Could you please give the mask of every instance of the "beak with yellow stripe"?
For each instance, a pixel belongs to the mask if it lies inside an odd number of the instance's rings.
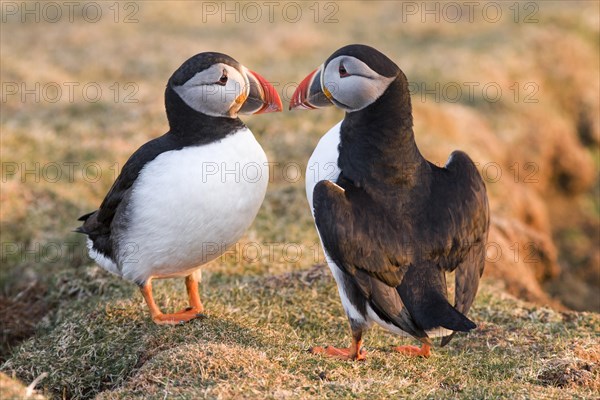
[[[322,81],[324,64],[312,72],[305,78],[304,78],[295,91],[292,97],[289,108],[290,110],[303,109],[315,109],[322,108],[333,105],[331,94],[328,89],[324,86]]]
[[[299,85],[293,95],[289,106],[290,110],[297,109],[317,109],[333,105],[347,112],[353,112],[361,110],[377,101],[401,72],[393,62],[383,55],[371,51],[365,46],[350,45],[338,50],[328,58],[326,62],[307,76]]]

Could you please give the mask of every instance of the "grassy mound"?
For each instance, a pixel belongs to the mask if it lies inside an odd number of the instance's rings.
[[[409,339],[396,337],[376,328],[367,334],[365,346],[369,354],[366,362],[352,363],[333,360],[309,354],[306,349],[315,344],[347,345],[349,338],[346,318],[342,311],[334,282],[325,266],[316,266],[309,270],[268,277],[228,278],[218,274],[206,274],[203,285],[208,317],[181,326],[165,327],[153,325],[136,288],[107,275],[94,266],[64,277],[61,284],[68,280],[71,290],[58,299],[59,313],[38,335],[18,348],[2,369],[27,383],[44,373],[48,374],[38,386],[47,397],[115,399],[144,398],[231,398],[239,396],[253,398],[352,398],[356,397],[467,398],[499,397],[526,398],[533,394],[542,398],[590,397],[600,388],[600,347],[598,343],[600,317],[593,313],[558,312],[519,301],[488,282],[484,283],[471,316],[480,326],[469,335],[460,335],[445,348],[436,348],[430,359],[413,359],[392,352],[389,346],[414,342]],[[155,284],[158,304],[165,309],[176,309],[185,305],[182,282],[167,280]],[[90,277],[105,282],[102,293],[90,292]]]

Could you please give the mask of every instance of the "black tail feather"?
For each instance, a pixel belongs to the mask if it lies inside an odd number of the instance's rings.
[[[98,210],[95,211],[91,212],[90,212],[79,217],[77,221],[83,221],[84,223],[83,225],[73,230],[72,232],[85,234],[89,235],[91,231],[90,230],[85,228],[86,224],[86,222],[88,222],[88,226],[90,221],[88,221],[92,216],[98,212]]]
[[[397,288],[402,300],[413,319],[419,327],[426,331],[440,327],[455,331],[465,332],[476,328],[476,324],[461,313],[449,303],[445,295],[446,287],[444,273],[434,265],[425,264],[418,267],[411,267],[405,275],[401,285]]]
[[[83,226],[81,226],[73,230],[72,231],[72,232],[86,234],[88,233],[85,231]]]
[[[78,221],[85,221],[92,215],[97,211],[94,211],[83,215],[78,218]]]
[[[454,308],[446,299],[440,299],[435,306],[429,308],[426,320],[427,323],[443,327],[450,330],[457,331],[466,332],[476,328],[476,324]],[[425,329],[431,329],[430,327]]]
[[[449,335],[441,338],[440,345],[442,347],[446,346],[452,339],[456,333],[457,332],[454,332]]]
[[[420,327],[425,330],[433,329],[438,327],[442,327],[454,331],[458,331],[465,332],[476,328],[476,324],[454,308],[441,294],[431,292],[416,301],[409,301],[406,305],[412,317],[418,325]]]

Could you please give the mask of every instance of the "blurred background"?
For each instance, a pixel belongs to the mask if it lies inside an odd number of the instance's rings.
[[[48,287],[56,277],[90,264],[82,236],[71,233],[80,215],[97,208],[127,157],[143,143],[168,131],[163,101],[165,83],[175,69],[190,56],[203,51],[225,52],[274,83],[286,106],[297,84],[336,49],[351,42],[372,45],[395,61],[411,81],[416,140],[426,158],[443,165],[452,149],[465,150],[476,162],[487,184],[492,214],[485,278],[501,283],[507,292],[525,300],[562,309],[600,311],[600,188],[598,184],[600,123],[599,2],[410,2],[378,1],[244,3],[240,2],[92,2],[55,3],[3,1],[1,39],[1,246],[0,313],[4,327],[3,348],[32,334],[39,319],[54,311]],[[304,192],[304,167],[320,136],[344,116],[335,108],[310,112],[288,112],[243,118],[276,166],[263,208],[243,243],[273,243],[276,250],[292,244],[298,256],[282,257],[263,250],[248,257],[227,257],[212,264],[209,275],[269,275],[309,268],[323,261]]]

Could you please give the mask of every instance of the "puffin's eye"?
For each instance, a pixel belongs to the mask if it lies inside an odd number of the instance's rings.
[[[224,74],[223,74],[217,83],[218,84],[224,86],[225,86],[228,80],[228,77]]]
[[[339,69],[339,76],[342,77],[342,78],[350,75],[342,64],[340,64]]]

